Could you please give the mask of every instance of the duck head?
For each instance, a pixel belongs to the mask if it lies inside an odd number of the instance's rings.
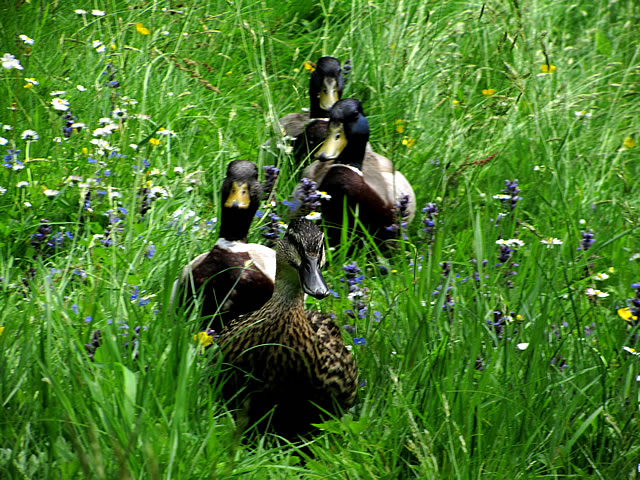
[[[261,191],[261,187],[258,181],[258,170],[256,165],[250,161],[236,160],[229,163],[225,179],[221,189],[221,199],[222,203],[221,210],[220,237],[231,241],[236,240],[246,241],[249,227],[258,207]]]
[[[365,115],[360,101],[353,99],[342,99],[334,104],[330,112],[328,134],[324,142],[315,155],[320,161],[327,161],[334,160],[340,163],[352,165],[362,169],[362,163],[370,133],[368,120]]]
[[[310,118],[325,118],[329,116],[329,112],[332,106],[341,98],[344,87],[344,79],[340,62],[335,57],[322,57],[317,62],[316,69],[312,72],[310,80],[309,93],[311,103],[310,114]]]
[[[322,299],[329,295],[329,290],[322,275],[321,269],[325,263],[325,257],[324,234],[316,224],[304,218],[298,218],[290,222],[287,232],[279,242],[276,254],[277,264],[276,279],[276,289],[281,281],[297,288],[301,288],[305,293],[318,299]]]

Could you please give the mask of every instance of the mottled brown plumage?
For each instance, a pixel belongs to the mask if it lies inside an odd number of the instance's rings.
[[[351,353],[346,349],[339,329],[328,315],[304,311],[304,293],[323,299],[329,292],[319,270],[324,262],[324,244],[322,232],[316,225],[304,218],[292,221],[284,238],[278,242],[276,280],[273,296],[260,310],[231,322],[222,332],[218,341],[224,356],[224,362],[230,365],[230,377],[222,391],[227,399],[235,399],[248,417],[249,425],[257,424],[263,430],[269,427],[277,433],[288,438],[295,438],[311,431],[311,424],[321,420],[321,409],[336,413],[353,405],[357,388],[357,370]]]

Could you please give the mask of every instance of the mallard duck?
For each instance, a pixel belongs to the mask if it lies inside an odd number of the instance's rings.
[[[273,292],[276,266],[274,250],[265,246],[247,242],[248,230],[259,205],[261,194],[261,188],[258,182],[258,169],[254,163],[242,160],[236,160],[229,163],[226,175],[221,188],[221,211],[219,225],[220,229],[219,238],[211,250],[198,256],[183,269],[180,278],[174,283],[171,299],[172,303],[182,301],[189,305],[198,294],[202,293],[202,306],[201,315],[206,318],[203,329],[212,328],[219,332],[226,322],[243,314],[257,310],[270,298]]]
[[[328,121],[329,111],[335,102],[341,98],[344,87],[344,77],[340,61],[333,57],[326,56],[319,59],[314,70],[311,75],[309,86],[310,108],[309,113],[292,113],[281,118],[280,123],[286,135],[295,139],[293,145],[294,156],[298,162],[304,161],[309,155],[326,137],[328,129]],[[348,61],[345,65],[345,70],[351,69]]]
[[[304,293],[320,299],[330,294],[320,270],[325,263],[324,236],[319,227],[309,220],[298,218],[291,222],[283,238],[278,242],[275,289],[272,298],[257,311],[239,318],[225,327],[218,340],[226,364],[231,366],[231,377],[223,386],[223,394],[228,399],[235,398],[242,406],[243,417],[251,425],[258,423],[262,430],[268,426],[281,435],[291,439],[309,432],[311,423],[321,421],[321,408],[332,413],[353,406],[357,388],[357,372],[354,360],[344,343],[339,329],[328,315],[304,310]]]
[[[348,206],[353,211],[358,210],[358,220],[373,234],[382,239],[392,238],[396,236],[392,226],[403,221],[408,223],[413,217],[416,205],[415,194],[410,184],[400,172],[392,168],[387,170],[376,167],[363,170],[363,162],[368,158],[375,158],[378,166],[391,161],[367,149],[367,143],[370,135],[369,124],[360,102],[354,99],[342,99],[333,106],[330,113],[329,135],[315,155],[319,162],[332,162],[324,171],[318,183],[318,190],[325,192],[332,198],[321,200],[321,209],[326,224],[339,227],[343,222],[343,204],[346,197]],[[330,244],[334,245],[338,243],[339,235],[335,227],[329,231]],[[404,218],[397,218],[398,204],[403,204],[405,209]],[[354,219],[350,217],[349,225],[353,227]]]

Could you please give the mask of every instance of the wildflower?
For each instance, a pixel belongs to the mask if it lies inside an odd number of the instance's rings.
[[[640,356],[640,352],[633,348],[632,347],[624,346],[623,349],[624,350],[629,353],[635,356]]]
[[[24,187],[29,186],[29,182],[27,181],[21,181],[16,184],[17,189],[18,188],[20,188]]]
[[[404,137],[402,141],[402,145],[406,146],[409,148],[413,147],[415,144],[415,140],[414,138],[410,138]]]
[[[66,100],[61,98],[54,98],[51,102],[51,104],[55,110],[61,111],[65,111],[69,109],[69,101]]]
[[[609,278],[609,276],[607,273],[601,272],[603,273],[599,273],[593,276],[594,279],[598,281],[603,281]]]
[[[64,91],[56,91],[58,90],[50,92],[50,96],[59,96],[64,95],[68,92]]]
[[[542,73],[554,73],[556,70],[556,66],[555,66],[551,64],[544,64],[540,66],[540,69]]]
[[[284,204],[289,206],[292,211],[297,211],[299,208],[299,214],[302,216],[307,215],[312,212],[319,210],[320,202],[321,198],[316,188],[317,183],[307,178],[302,178],[298,188],[294,194],[294,200]]]
[[[315,72],[315,66],[312,62],[306,61],[304,63],[304,68],[307,72],[312,73],[314,70]]]
[[[34,40],[26,35],[22,34],[18,37],[27,45],[34,45]]]
[[[150,243],[147,248],[146,251],[146,257],[150,259],[152,259],[155,253],[156,249],[155,245],[152,243]]]
[[[76,86],[76,89],[81,92],[87,91],[87,88],[82,85],[81,86],[80,84]]]
[[[269,165],[262,168],[265,170],[265,178],[262,187],[263,196],[263,200],[268,200],[274,187],[279,175],[280,170],[277,167]]]
[[[142,23],[136,23],[136,30],[139,34],[144,35],[149,35],[150,33],[149,29],[145,28]]]
[[[201,347],[205,347],[209,346],[213,344],[213,336],[211,335],[206,331],[203,331],[198,333],[193,336],[193,340]]]
[[[28,129],[23,132],[21,136],[22,139],[28,141],[36,141],[39,139],[39,135],[33,130]]]
[[[555,244],[556,245],[562,245],[563,241],[559,239],[552,237],[547,237],[542,239],[541,238],[540,242],[546,245],[546,248],[553,248]]]
[[[105,12],[97,9],[93,9],[91,12],[92,15],[98,17],[100,17],[105,16]]]
[[[589,249],[594,244],[596,240],[592,230],[587,230],[589,231],[581,231],[582,238],[580,242],[580,247],[579,245],[578,250],[582,250],[585,251]]]
[[[421,210],[425,214],[425,218],[421,222],[423,226],[422,231],[426,234],[428,238],[428,242],[432,242],[435,234],[436,226],[435,221],[438,214],[438,209],[436,204],[431,202],[426,204],[425,208]]]
[[[102,41],[98,40],[94,40],[92,43],[92,47],[96,50],[97,53],[101,53],[105,51],[105,46]]]
[[[578,111],[574,112],[574,115],[579,119],[589,119],[592,117],[592,113],[591,112],[587,112],[583,110],[584,111]]]
[[[153,137],[149,139],[149,143],[153,146],[158,146],[162,143],[161,142],[160,140]]]
[[[7,144],[8,142],[8,140],[6,138],[2,137],[0,137],[0,146],[3,146]]]
[[[60,193],[58,190],[50,189],[45,189],[43,192],[44,195],[48,197],[52,197],[56,196]]]
[[[518,248],[524,246],[525,244],[522,240],[518,239],[506,239],[508,240],[501,239],[497,239],[496,244],[503,246],[502,245],[512,248]]]
[[[403,235],[403,240],[408,238],[404,232],[406,228],[407,224],[407,219],[410,213],[408,209],[409,198],[409,194],[405,194],[395,203],[395,223],[384,228],[388,231],[393,232],[401,231]]]
[[[112,116],[118,120],[122,120],[127,118],[127,113],[126,109],[123,109],[117,108],[112,111]]]
[[[169,130],[165,128],[159,128],[156,133],[159,135],[165,136],[176,137],[177,135],[174,130]]]
[[[354,344],[359,345],[364,345],[366,344],[366,340],[362,337],[354,337],[353,340]]]
[[[494,195],[494,197],[500,200],[505,206],[508,205],[512,211],[516,206],[518,201],[523,198],[519,196],[520,190],[518,187],[518,180],[514,179],[513,181],[505,180],[505,187],[499,195]]]
[[[23,70],[23,68],[18,60],[12,55],[8,53],[5,53],[1,60],[3,69],[4,68],[10,70],[12,69]]]
[[[275,245],[280,237],[286,229],[286,225],[282,222],[280,217],[274,213],[270,213],[269,216],[268,224],[260,228],[264,230],[262,234],[267,241],[265,243],[269,248]]]
[[[636,145],[636,144],[635,140],[631,137],[626,137],[623,142],[623,146],[628,149],[634,148]]]
[[[405,124],[404,120],[399,119],[394,122],[395,130],[396,132],[401,134],[404,132],[405,128],[404,124]]]
[[[625,307],[617,310],[618,315],[624,320],[629,323],[632,323],[638,320],[638,316],[633,314],[630,307]]]
[[[7,189],[1,186],[0,187],[0,195],[4,195],[7,191]]]
[[[529,346],[529,343],[520,343],[515,346],[519,349],[518,350],[522,351],[526,350]]]
[[[482,94],[486,96],[490,96],[496,93],[496,89],[491,88],[489,89],[484,89],[482,90]]]
[[[609,293],[590,287],[585,290],[585,294],[589,297],[593,298],[594,297],[604,298],[609,296]]]

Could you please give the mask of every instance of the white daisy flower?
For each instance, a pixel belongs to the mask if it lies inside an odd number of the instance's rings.
[[[87,88],[82,85],[77,85],[76,88],[81,92],[87,91]]]
[[[33,39],[27,36],[27,35],[22,34],[18,37],[27,45],[32,45],[35,43]]]
[[[43,192],[44,195],[48,197],[53,197],[57,196],[60,192],[58,190],[50,189],[45,189]]]
[[[17,189],[18,188],[20,188],[29,186],[29,182],[27,181],[21,181],[16,184]]]
[[[24,140],[31,141],[36,141],[39,139],[39,135],[33,130],[27,129],[29,130],[25,130],[20,137]]]
[[[596,289],[590,287],[585,290],[585,294],[590,297],[597,297],[604,298],[609,296],[609,293]]]
[[[5,53],[1,60],[2,62],[2,67],[9,70],[14,69],[23,70],[23,68],[18,60],[12,55],[8,53]]]
[[[69,101],[66,100],[61,98],[54,98],[51,102],[52,107],[56,110],[61,111],[65,111],[69,109]]]
[[[559,239],[552,237],[547,237],[549,238],[544,238],[539,241],[547,246],[547,248],[552,248],[556,245],[562,245],[563,241]]]
[[[601,272],[603,273],[599,273],[593,276],[594,279],[599,281],[603,281],[609,278],[609,276],[607,273]]]
[[[85,10],[81,9],[77,9],[73,12],[79,15],[86,15],[88,12]]]
[[[101,17],[105,16],[105,12],[101,10],[95,9],[94,8],[91,12],[92,15],[97,17]]]
[[[8,140],[6,138],[2,137],[0,137],[0,146],[3,146],[7,144],[8,142]]]

